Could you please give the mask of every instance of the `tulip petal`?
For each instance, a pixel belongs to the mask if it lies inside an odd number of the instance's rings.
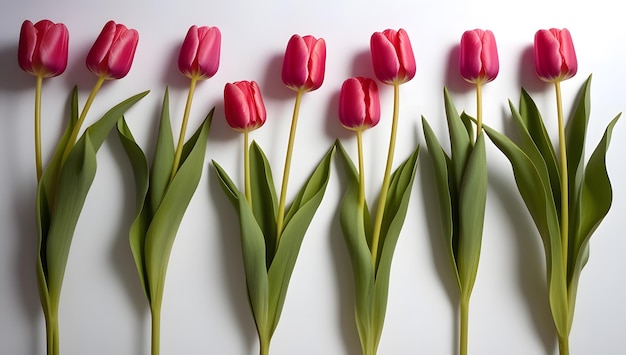
[[[108,54],[110,48],[116,35],[116,27],[115,22],[109,20],[105,25],[102,31],[97,38],[89,52],[86,59],[86,64],[89,70],[97,75],[101,75],[106,68],[102,68],[102,65]]]
[[[487,82],[491,81],[495,79],[499,72],[499,61],[497,47],[494,35],[491,31],[484,31],[482,41],[482,53],[481,57],[483,68],[483,73]]]
[[[559,32],[560,52],[563,59],[565,68],[564,67],[561,73],[565,76],[564,79],[570,78],[576,74],[578,65],[575,51],[570,33],[567,29],[564,29]]]
[[[400,63],[395,49],[393,45],[383,33],[377,32],[372,35],[370,43],[373,66],[376,77],[382,82],[387,83],[393,82],[400,69]]]
[[[462,77],[469,82],[475,82],[480,79],[481,71],[483,65],[481,56],[482,48],[482,44],[481,39],[477,31],[466,31],[462,36],[460,46],[459,69]]]
[[[131,29],[120,33],[118,40],[114,42],[109,51],[108,60],[109,74],[111,78],[120,79],[127,75],[131,67],[133,61],[136,48],[138,41],[138,31]]]
[[[309,50],[303,38],[297,35],[293,35],[290,39],[288,43],[283,62],[282,73],[282,80],[285,85],[292,88],[297,89],[305,85],[308,77],[308,70]]]
[[[189,29],[183,42],[179,54],[178,63],[179,69],[184,75],[189,76],[192,74],[193,63],[195,59],[196,55],[196,50],[199,44],[198,31],[197,26],[193,25]]]
[[[324,39],[321,38],[317,40],[311,36],[307,36],[312,39],[312,43],[307,45],[310,48],[308,64],[309,77],[306,86],[312,90],[318,89],[322,84],[324,80],[326,55],[326,45]]]
[[[209,78],[215,75],[219,67],[221,40],[221,33],[217,27],[213,27],[209,28],[203,28],[199,35],[199,42],[196,55],[196,59],[198,74],[205,78]]]
[[[395,45],[400,65],[401,65],[401,71],[399,77],[401,74],[401,82],[405,82],[411,80],[415,76],[416,70],[416,64],[414,55],[408,34],[404,29],[400,29],[397,34],[397,41]]]
[[[21,68],[25,71],[31,74],[38,75],[33,70],[33,56],[36,51],[37,43],[37,31],[32,22],[27,20],[23,22],[21,29],[18,47],[18,62]]]
[[[62,24],[56,24],[48,30],[41,39],[39,49],[39,55],[42,67],[48,75],[45,76],[55,76],[60,74],[66,69],[68,57],[68,49],[69,35],[66,27]]]

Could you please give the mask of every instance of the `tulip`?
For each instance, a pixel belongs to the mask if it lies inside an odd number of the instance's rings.
[[[365,129],[376,126],[380,119],[380,103],[379,99],[378,88],[375,81],[369,78],[358,77],[345,80],[341,89],[339,103],[339,118],[342,125],[348,129],[353,130],[358,130]]]
[[[377,78],[382,82],[386,84],[400,84],[409,81],[415,76],[416,70],[416,65],[414,56],[410,41],[407,33],[403,28],[397,31],[389,29],[382,32],[376,32],[371,37],[370,46],[374,70]]]
[[[89,70],[98,76],[107,79],[119,79],[125,77],[128,73],[131,67],[138,41],[138,32],[133,29],[129,29],[124,25],[109,21],[105,25],[89,52],[86,59],[86,64]]]
[[[471,83],[486,83],[495,79],[499,71],[499,62],[495,38],[492,32],[476,29],[470,31],[466,31],[462,36],[460,44],[460,52],[459,67],[461,75],[465,80]]]
[[[219,67],[220,57],[221,33],[217,27],[198,27],[194,25],[190,27],[180,50],[178,62],[179,70],[186,76],[190,78],[196,77],[198,79],[208,79],[215,75]]]
[[[318,89],[323,83],[325,73],[326,45],[324,39],[318,39],[309,35],[302,37],[298,35],[293,35],[288,42],[284,58],[282,70],[282,80],[284,84],[295,91],[312,91]]]
[[[65,25],[61,23],[56,24],[48,20],[41,20],[35,24],[27,20],[22,23],[19,41],[18,50],[18,62],[21,68],[26,72],[36,76],[47,77],[52,77],[57,76],[63,73],[67,67],[68,55],[68,51],[69,33]]]
[[[577,60],[571,36],[567,29],[553,29],[547,30],[540,30],[535,34],[534,45],[534,55],[535,67],[537,74],[542,81],[553,82],[569,79],[577,73]]]
[[[265,123],[266,117],[266,111],[258,84],[254,81],[238,81],[240,82],[226,83],[224,91],[224,97],[225,115],[227,122],[232,128],[240,131],[247,132],[254,130],[260,127]]]

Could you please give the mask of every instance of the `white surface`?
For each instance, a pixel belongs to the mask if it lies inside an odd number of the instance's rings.
[[[21,21],[47,18],[67,25],[70,32],[70,60],[66,74],[45,82],[43,94],[44,159],[47,163],[65,120],[66,99],[73,85],[79,84],[81,105],[96,79],[84,67],[84,57],[106,20],[112,19],[139,30],[140,40],[133,68],[126,78],[105,84],[86,120],[91,122],[112,105],[133,94],[150,88],[151,94],[129,111],[126,118],[141,145],[151,151],[164,87],[170,85],[173,126],[179,128],[188,82],[178,71],[176,61],[179,46],[190,24],[219,26],[223,35],[221,66],[216,76],[198,87],[190,123],[193,130],[212,106],[217,106],[203,176],[180,229],[171,256],[163,305],[162,354],[257,354],[256,332],[247,303],[237,221],[233,210],[218,185],[209,161],[215,158],[233,177],[241,174],[241,137],[225,125],[221,92],[226,81],[258,80],[269,112],[267,124],[251,136],[261,144],[271,160],[276,181],[280,181],[294,94],[280,83],[280,69],[287,40],[294,32],[326,38],[328,51],[325,85],[303,98],[289,198],[337,136],[352,153],[356,146],[354,136],[339,125],[336,116],[339,86],[348,76],[373,75],[369,57],[369,36],[375,31],[404,27],[411,38],[418,65],[417,76],[401,88],[401,118],[396,163],[405,158],[416,143],[424,144],[420,116],[426,116],[441,141],[448,142],[443,112],[442,87],[448,84],[459,110],[475,111],[472,88],[459,79],[455,49],[463,31],[475,28],[492,29],[498,42],[501,70],[497,79],[484,87],[485,123],[511,132],[506,99],[518,100],[520,85],[528,88],[540,107],[554,137],[555,127],[553,90],[534,77],[530,48],[536,29],[568,26],[573,36],[579,60],[579,74],[563,84],[566,110],[588,74],[593,73],[591,117],[587,151],[591,152],[611,118],[626,108],[625,31],[617,1],[601,0],[592,2],[531,0],[504,5],[501,1],[276,1],[271,2],[219,1],[119,1],[96,2],[61,0],[51,2],[24,0],[5,5],[0,15],[0,353],[10,355],[45,354],[44,328],[34,275],[35,251],[34,202],[35,180],[32,117],[35,79],[20,70],[15,59]],[[70,255],[60,305],[61,351],[65,354],[149,354],[149,313],[128,246],[126,233],[134,212],[132,172],[118,139],[112,134],[98,153],[98,172],[79,222]],[[516,190],[508,160],[488,141],[489,187],[481,264],[471,303],[470,354],[557,354],[555,336],[547,302],[543,250],[535,228]],[[458,296],[441,239],[430,161],[424,145],[406,222],[394,258],[386,323],[379,354],[456,354]],[[325,197],[302,246],[280,322],[272,343],[272,354],[360,354],[353,318],[352,270],[335,213],[343,191],[340,164],[335,164]],[[591,241],[591,258],[582,275],[571,342],[572,354],[624,354],[623,331],[626,327],[626,287],[623,282],[624,212],[626,201],[626,167],[621,163],[626,146],[626,122],[617,123],[607,161],[614,188],[614,206]],[[368,199],[374,199],[382,175],[390,124],[392,91],[381,84],[383,118],[379,126],[365,134]]]

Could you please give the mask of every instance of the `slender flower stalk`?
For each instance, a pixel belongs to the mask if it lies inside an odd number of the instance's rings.
[[[480,134],[482,130],[482,82],[477,82],[476,85],[476,102],[477,110],[476,117],[477,121],[476,136],[476,140]]]
[[[299,113],[301,100],[304,90],[303,89],[297,91],[294,107],[292,118],[287,150],[284,166],[278,211],[277,220],[277,234],[276,247],[278,247],[280,236],[284,227],[284,219],[286,198],[293,150]]]
[[[192,103],[196,85],[198,80],[198,76],[192,76],[190,84],[184,112],[181,127],[173,164],[170,179],[170,183],[174,177],[177,171],[179,166],[182,153],[188,120]]]
[[[64,152],[62,161],[65,162],[76,142],[80,129],[93,102],[96,96],[102,85],[107,78],[101,75],[96,82],[90,93],[78,119],[74,126]]]
[[[382,223],[389,186],[395,148],[399,113],[399,93],[400,83],[395,82],[393,83],[394,93],[394,99],[392,125],[389,144],[386,166],[383,179],[374,225],[372,241],[372,247],[371,251],[373,264],[376,268],[378,255],[378,247]]]
[[[41,144],[41,96],[42,90],[43,76],[38,74],[36,79],[35,102],[34,122],[35,146],[35,153],[36,169],[37,179],[38,183],[41,178],[43,167],[42,161]]]
[[[249,205],[252,207],[252,203],[251,180],[250,174],[249,141],[249,132],[245,130],[244,135],[243,145],[244,155],[244,175],[245,195]]]
[[[565,273],[567,273],[568,265],[568,253],[569,219],[568,196],[568,179],[567,160],[565,126],[563,114],[561,89],[559,80],[554,82],[555,88],[557,108],[558,125],[559,135],[560,170],[561,184],[561,238],[564,269]]]
[[[363,131],[363,127],[356,128],[357,144],[358,153],[359,179],[359,187],[358,204],[361,214],[365,205],[365,190],[364,163],[363,148],[362,135]]]

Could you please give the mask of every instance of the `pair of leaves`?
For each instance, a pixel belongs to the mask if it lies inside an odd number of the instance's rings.
[[[68,140],[78,119],[78,91],[76,86],[71,94],[70,107],[70,120],[57,146],[51,161],[44,171],[37,187],[36,200],[36,214],[38,237],[37,277],[42,307],[47,319],[56,317],[62,284],[74,232],[87,195],[96,173],[96,153],[119,118],[132,106],[147,94],[147,91],[131,97],[113,107],[96,122],[86,129],[73,147],[67,159],[63,162],[63,154],[69,144],[74,144]]]
[[[612,202],[612,190],[606,167],[606,156],[613,128],[620,116],[619,114],[609,123],[601,140],[585,165],[584,151],[586,132],[590,114],[590,76],[584,84],[566,133],[566,142],[568,191],[562,191],[556,154],[547,133],[537,106],[527,92],[522,89],[518,111],[510,102],[511,112],[518,129],[521,141],[519,146],[502,134],[489,127],[485,127],[486,132],[495,145],[505,154],[511,163],[519,191],[532,217],[542,239],[546,255],[547,273],[550,303],[554,322],[560,337],[567,337],[571,329],[578,283],[581,272],[589,257],[589,239],[608,212]],[[568,241],[567,260],[564,260],[561,239],[561,196],[564,192],[568,194]]]
[[[389,280],[393,255],[406,215],[413,181],[415,177],[419,152],[419,145],[413,152],[391,175],[389,188],[385,205],[379,243],[380,253],[375,266],[372,257],[369,242],[372,232],[371,217],[366,203],[359,205],[359,175],[351,159],[339,141],[336,144],[343,159],[347,178],[347,187],[340,208],[340,223],[350,256],[352,264],[355,283],[355,311],[357,327],[364,354],[373,354],[378,347],[383,327],[387,304]]]
[[[131,163],[134,175],[136,192],[136,216],[130,228],[129,237],[131,249],[142,284],[153,313],[160,311],[168,262],[176,235],[184,214],[197,187],[201,177],[210,125],[214,110],[211,111],[193,135],[184,145],[180,162],[174,177],[170,179],[174,160],[175,150],[170,121],[168,91],[166,90],[163,102],[157,139],[151,171],[149,169],[146,156],[136,142],[124,119],[119,120],[117,125],[118,135]]]
[[[447,155],[424,117],[422,120],[424,133],[429,151],[432,157],[437,184],[440,212],[447,250],[455,273],[462,299],[469,300],[477,274],[481,248],[487,189],[487,171],[484,136],[481,132],[474,144],[473,140],[472,119],[464,113],[459,115],[447,90],[444,88],[444,99],[451,146],[451,156]]]
[[[301,189],[285,215],[284,229],[278,239],[277,234],[277,202],[275,188],[270,165],[263,151],[257,143],[253,142],[250,147],[251,200],[252,206],[248,203],[247,199],[224,170],[217,162],[213,162],[220,185],[238,213],[241,231],[242,250],[248,297],[261,342],[268,344],[278,324],[291,277],[304,236],[320,204],[330,177],[330,163],[335,150],[334,146],[330,148]]]

